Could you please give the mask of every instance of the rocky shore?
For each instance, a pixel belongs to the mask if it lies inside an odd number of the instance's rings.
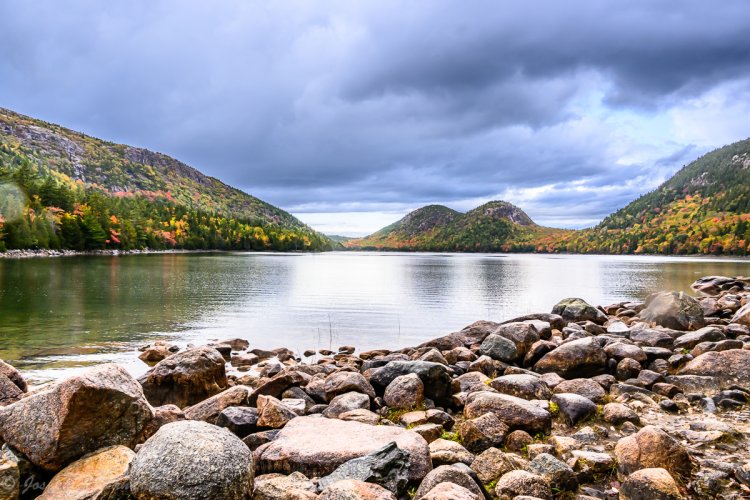
[[[108,256],[129,255],[152,254],[198,253],[211,253],[220,252],[220,250],[182,250],[178,249],[162,250],[154,250],[150,249],[140,250],[102,250],[86,251],[64,250],[36,249],[31,249],[15,250],[0,251],[0,259],[15,259],[38,258],[62,257],[81,256]]]
[[[87,499],[425,499],[614,499],[747,498],[750,492],[750,278],[706,277],[694,283],[698,299],[679,292],[658,292],[645,300],[595,307],[578,298],[561,300],[550,313],[533,314],[499,323],[480,321],[412,348],[357,353],[352,345],[335,351],[307,351],[301,360],[289,349],[259,350],[242,338],[183,350],[162,341],[143,347],[140,358],[153,367],[137,381],[118,365],[104,364],[48,387],[30,390],[18,370],[0,361],[0,498]]]

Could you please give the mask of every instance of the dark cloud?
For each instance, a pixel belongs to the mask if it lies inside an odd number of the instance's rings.
[[[0,4],[0,105],[108,139],[161,150],[265,199],[297,212],[401,210],[436,202],[465,206],[502,195],[515,198],[536,219],[569,227],[595,221],[648,189],[701,152],[721,144],[674,116],[700,116],[701,110],[725,106],[738,116],[748,109],[748,93],[726,90],[750,79],[750,6],[742,0],[724,2],[645,0],[614,3],[595,0],[522,2],[273,2],[225,1],[216,3],[172,1],[112,3],[8,0]],[[722,125],[720,140],[730,142],[750,134],[746,119],[733,116]]]

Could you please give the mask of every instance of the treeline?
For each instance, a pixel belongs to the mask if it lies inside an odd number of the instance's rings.
[[[65,249],[83,251],[109,249],[131,250],[140,249],[172,249],[269,250],[288,251],[301,250],[316,251],[331,250],[331,242],[319,233],[299,228],[286,228],[257,221],[223,217],[217,214],[189,208],[174,202],[169,194],[155,193],[111,194],[102,189],[73,181],[65,175],[35,163],[26,156],[3,146],[0,150],[0,251],[11,249]]]

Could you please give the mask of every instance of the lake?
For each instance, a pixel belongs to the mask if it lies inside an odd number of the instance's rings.
[[[20,368],[31,381],[39,382],[64,376],[91,364],[113,361],[122,363],[136,376],[148,368],[136,358],[138,345],[162,338],[183,345],[237,337],[249,339],[252,347],[265,348],[288,347],[299,353],[305,350],[354,345],[360,350],[413,346],[425,340],[455,331],[478,319],[501,321],[530,312],[549,312],[556,301],[569,296],[581,297],[596,305],[643,298],[657,290],[688,290],[691,283],[701,275],[750,275],[750,261],[738,259],[619,256],[464,254],[429,254],[336,252],[319,254],[224,253],[140,255],[9,260],[0,259],[0,357]]]

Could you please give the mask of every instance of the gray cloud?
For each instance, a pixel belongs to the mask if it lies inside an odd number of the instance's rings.
[[[750,7],[742,0],[728,0],[719,7],[703,1],[642,0],[616,4],[597,1],[485,2],[262,2],[226,1],[215,4],[173,1],[112,3],[9,0],[0,4],[0,105],[95,135],[168,153],[251,193],[299,213],[406,209],[433,202],[462,206],[503,195],[515,196],[533,217],[552,224],[575,226],[595,221],[650,188],[699,153],[720,144],[700,142],[700,133],[688,134],[669,121],[672,111],[689,108],[708,95],[721,97],[724,86],[750,80]],[[735,141],[750,133],[746,120],[729,120],[723,136]]]

